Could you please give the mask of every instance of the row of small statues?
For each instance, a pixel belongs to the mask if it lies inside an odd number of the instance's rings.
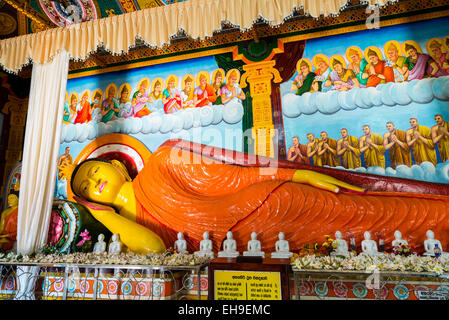
[[[428,230],[426,233],[427,238],[424,242],[425,251],[422,255],[430,256],[449,255],[444,252],[440,241],[435,239],[433,230]],[[218,253],[218,257],[223,257],[234,258],[240,255],[237,249],[237,244],[231,231],[227,231],[227,239],[223,243],[223,250]],[[289,258],[294,254],[290,252],[288,240],[286,240],[283,232],[280,232],[278,236],[279,240],[275,244],[275,252],[270,253],[272,258]],[[247,245],[248,250],[243,252],[243,256],[258,256],[265,257],[265,252],[261,251],[261,243],[257,238],[257,233],[252,231],[251,238]],[[378,249],[376,241],[371,239],[371,233],[367,231],[364,234],[364,240],[361,241],[362,254],[375,255],[383,255]],[[193,253],[198,256],[205,256],[211,258],[215,258],[211,239],[210,241],[208,232],[204,232],[200,245],[199,251]],[[335,255],[349,256],[350,253],[347,241],[343,239],[341,231],[335,231],[335,239],[336,249],[330,254]],[[179,232],[177,236],[178,240],[175,241],[174,248],[177,252],[188,254],[187,247],[187,243],[184,238],[183,233]],[[108,249],[108,254],[121,253],[121,244],[118,234],[114,234]],[[98,242],[94,245],[93,252],[100,253],[106,251],[106,244],[104,241],[104,234],[98,235]],[[407,241],[403,239],[400,231],[396,230],[394,234],[395,238],[392,242],[393,247],[404,245],[408,245]],[[355,247],[355,243],[350,244]]]

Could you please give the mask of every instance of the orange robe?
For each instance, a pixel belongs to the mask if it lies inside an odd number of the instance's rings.
[[[383,74],[385,77],[385,79],[382,79],[375,75],[370,75],[368,79],[366,87],[376,87],[378,84],[382,83],[393,82],[395,81],[393,68],[386,66],[386,62],[384,61],[379,61],[374,67],[376,74]]]
[[[10,236],[6,238],[10,241],[9,242],[2,245],[2,249],[7,250],[13,249],[14,241],[16,241],[17,231],[17,229],[18,208],[15,209],[15,210],[10,213],[9,214],[5,219],[5,226],[2,234],[6,235],[7,233]]]
[[[364,231],[368,230],[372,232],[381,231],[385,238],[385,243],[390,245],[395,230],[399,230],[406,235],[410,244],[421,250],[426,231],[431,228],[438,236],[445,248],[449,243],[449,213],[447,209],[449,202],[449,196],[417,194],[401,192],[366,192],[366,194],[357,194],[346,192],[336,194],[307,185],[290,182],[295,169],[280,168],[272,175],[260,175],[260,167],[212,163],[211,158],[202,157],[191,151],[185,151],[186,158],[180,159],[177,148],[164,144],[149,158],[144,167],[132,183],[137,201],[137,222],[156,232],[164,241],[167,247],[173,246],[177,232],[183,232],[186,237],[189,251],[197,251],[204,231],[209,231],[215,250],[219,250],[228,230],[232,230],[240,251],[244,251],[252,231],[261,232],[258,236],[262,243],[262,249],[268,252],[273,251],[280,231],[284,232],[292,251],[297,251],[304,243],[322,242],[325,234],[333,235],[337,230],[354,232],[358,243],[362,240]],[[191,161],[189,165],[186,160],[188,157]],[[296,166],[306,166],[290,163]]]
[[[74,122],[75,124],[78,123],[82,124],[83,123],[91,121],[91,117],[92,118],[90,110],[91,110],[91,106],[89,102],[86,101],[81,107],[82,107],[81,110],[77,111],[77,115]]]

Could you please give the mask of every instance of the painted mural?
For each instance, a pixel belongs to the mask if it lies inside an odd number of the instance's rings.
[[[288,81],[281,85],[283,114],[289,161],[391,176],[436,182],[449,183],[449,53],[449,25],[440,19],[411,24],[386,27],[379,29],[311,40],[307,41],[303,57],[298,61],[296,74]]]

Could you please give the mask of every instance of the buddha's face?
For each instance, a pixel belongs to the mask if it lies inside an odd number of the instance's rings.
[[[98,161],[89,161],[81,165],[73,179],[73,191],[81,197],[91,201],[109,205],[111,205],[117,197],[121,187],[127,181],[125,175],[114,164]]]
[[[13,207],[18,206],[18,197],[16,195],[12,194],[10,194],[7,198],[7,202],[9,207]]]

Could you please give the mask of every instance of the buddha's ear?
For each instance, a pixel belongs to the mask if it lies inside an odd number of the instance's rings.
[[[127,181],[132,181],[131,177],[130,177],[125,165],[121,162],[117,160],[111,160],[111,164],[121,172],[122,172],[125,177]]]

